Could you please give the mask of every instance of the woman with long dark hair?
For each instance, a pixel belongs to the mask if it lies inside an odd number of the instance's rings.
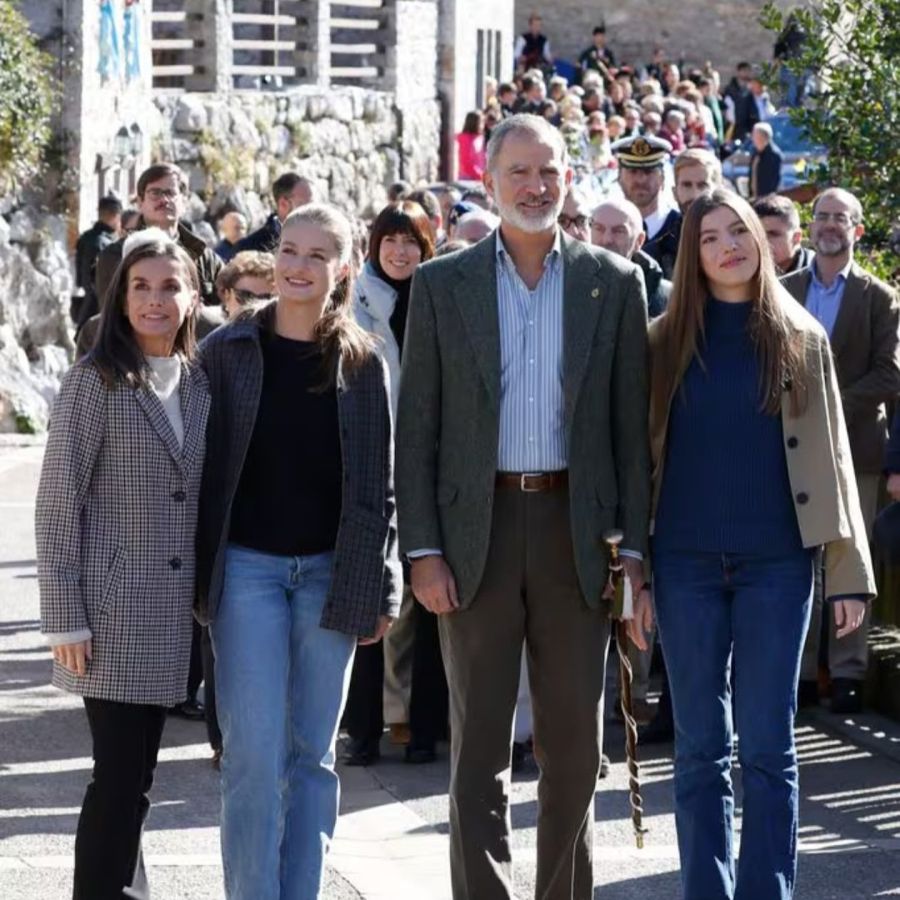
[[[800,660],[809,620],[815,548],[824,545],[826,589],[841,636],[857,628],[875,588],[831,351],[823,329],[779,284],[762,227],[747,202],[720,188],[693,201],[684,222],[668,311],[651,325],[651,441],[654,465],[653,584],[656,613],[670,681],[675,721],[675,809],[685,898],[788,899],[794,892],[798,819],[798,770],[793,728]],[[740,861],[735,869],[731,759],[735,731],[738,735],[743,791]],[[644,639],[638,626],[651,620],[648,598],[640,595],[633,636],[640,647]],[[734,722],[732,718],[731,670],[734,674]]]
[[[42,631],[54,650],[53,684],[82,696],[92,737],[93,772],[78,822],[75,845],[74,897],[78,900],[120,900],[126,887],[132,897],[147,896],[140,840],[168,707],[185,700],[192,635],[192,606],[195,590],[195,533],[209,399],[205,375],[194,363],[194,309],[200,298],[195,264],[184,250],[156,228],[127,239],[104,304],[96,347],[67,372],[53,410],[36,505],[36,531]]]
[[[405,591],[397,626],[385,640],[383,654],[380,647],[363,648],[357,653],[344,722],[350,737],[345,763],[352,765],[368,765],[379,759],[381,737],[386,718],[394,736],[401,731],[397,726],[408,722],[409,732],[405,758],[412,763],[429,762],[435,758],[435,743],[446,731],[447,709],[447,688],[442,666],[435,616],[415,602],[409,589]],[[418,265],[434,257],[434,243],[428,216],[420,205],[409,200],[388,204],[377,216],[371,227],[368,259],[354,286],[354,311],[360,325],[375,336],[391,375],[392,414],[396,415],[402,353],[412,277]]]
[[[352,312],[352,226],[338,210],[312,203],[296,210],[284,220],[275,262],[275,302],[248,310],[204,342],[200,355],[209,377],[212,400],[198,542],[199,618],[209,622],[216,664],[218,714],[223,736],[221,836],[226,895],[231,900],[270,900],[318,897],[325,857],[337,820],[339,785],[334,769],[334,746],[356,644],[380,641],[398,611],[401,575],[397,556],[392,471],[393,451],[387,373],[369,335],[355,323]]]

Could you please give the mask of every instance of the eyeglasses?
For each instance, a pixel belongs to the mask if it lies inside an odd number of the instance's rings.
[[[180,195],[180,190],[171,189],[151,188],[153,187],[146,189],[145,194],[152,200],[170,200],[174,199]]]
[[[241,305],[256,302],[267,302],[276,298],[274,293],[258,294],[248,290],[235,288],[233,291],[236,298]]]
[[[566,229],[573,226],[580,229],[584,229],[588,227],[590,221],[588,216],[584,215],[578,215],[574,217],[570,217],[564,214],[560,214],[557,221],[560,226],[564,229]]]
[[[821,211],[815,213],[813,217],[814,222],[823,224],[833,220],[838,225],[845,228],[856,224],[856,220],[843,212],[831,213]]]

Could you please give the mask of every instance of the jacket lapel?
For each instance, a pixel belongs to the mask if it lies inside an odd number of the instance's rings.
[[[847,343],[856,332],[856,320],[863,306],[861,300],[867,286],[868,281],[864,273],[859,270],[857,266],[853,265],[848,274],[831,337],[832,350],[835,356],[839,355]]]
[[[139,387],[134,389],[138,403],[162,442],[164,446],[178,466],[182,468],[182,451],[161,401],[151,387]]]
[[[458,267],[459,277],[454,294],[481,375],[496,409],[500,406],[500,374],[501,364],[496,262],[496,233],[492,233],[469,252],[462,253]]]
[[[589,365],[594,335],[604,304],[606,281],[601,268],[591,254],[582,248],[578,242],[563,235],[562,251],[563,261],[563,385],[566,421],[571,423],[577,403],[578,395]]]
[[[184,428],[184,439],[181,456],[185,468],[189,471],[199,464],[203,464],[203,456],[201,452],[204,442],[207,421],[211,403],[210,395],[203,381],[198,377],[195,369],[185,363],[182,367],[180,390]]]
[[[803,270],[796,274],[792,274],[786,277],[783,282],[784,286],[795,300],[805,307],[811,276],[811,270]]]

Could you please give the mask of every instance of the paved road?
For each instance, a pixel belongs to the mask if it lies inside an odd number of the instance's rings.
[[[71,874],[72,837],[91,762],[87,728],[78,701],[49,687],[49,654],[40,640],[32,528],[33,500],[42,449],[6,439],[0,445],[0,846],[0,897],[4,900],[49,900],[68,896]],[[803,789],[799,900],[824,900],[900,896],[900,727],[872,715],[841,722],[822,709],[798,724]],[[448,899],[446,851],[447,839],[446,760],[424,767],[407,767],[385,740],[385,759],[370,770],[342,770],[342,816],[323,895],[330,900],[407,900]],[[209,900],[222,897],[217,831],[218,787],[201,726],[173,719],[166,728],[145,844],[155,898]],[[615,766],[596,797],[596,897],[602,900],[670,900],[678,895],[678,865],[671,808],[672,747],[643,748],[646,822],[651,830],[644,851],[635,850],[629,828],[625,773],[621,761],[621,729],[610,723],[607,741]],[[514,778],[512,802],[517,895],[522,899],[533,895],[537,772],[531,769]]]

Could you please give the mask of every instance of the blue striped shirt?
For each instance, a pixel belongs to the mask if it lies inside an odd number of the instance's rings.
[[[825,329],[830,339],[840,310],[846,281],[852,266],[852,259],[837,275],[831,285],[827,287],[819,280],[815,260],[811,267],[811,275],[806,297],[806,308],[819,322]]]
[[[501,359],[501,389],[498,470],[510,472],[543,472],[567,469],[568,453],[564,419],[563,370],[563,261],[561,253],[561,240],[558,230],[553,246],[544,260],[544,271],[535,289],[531,291],[521,278],[505,248],[498,229],[496,238],[497,288]]]

